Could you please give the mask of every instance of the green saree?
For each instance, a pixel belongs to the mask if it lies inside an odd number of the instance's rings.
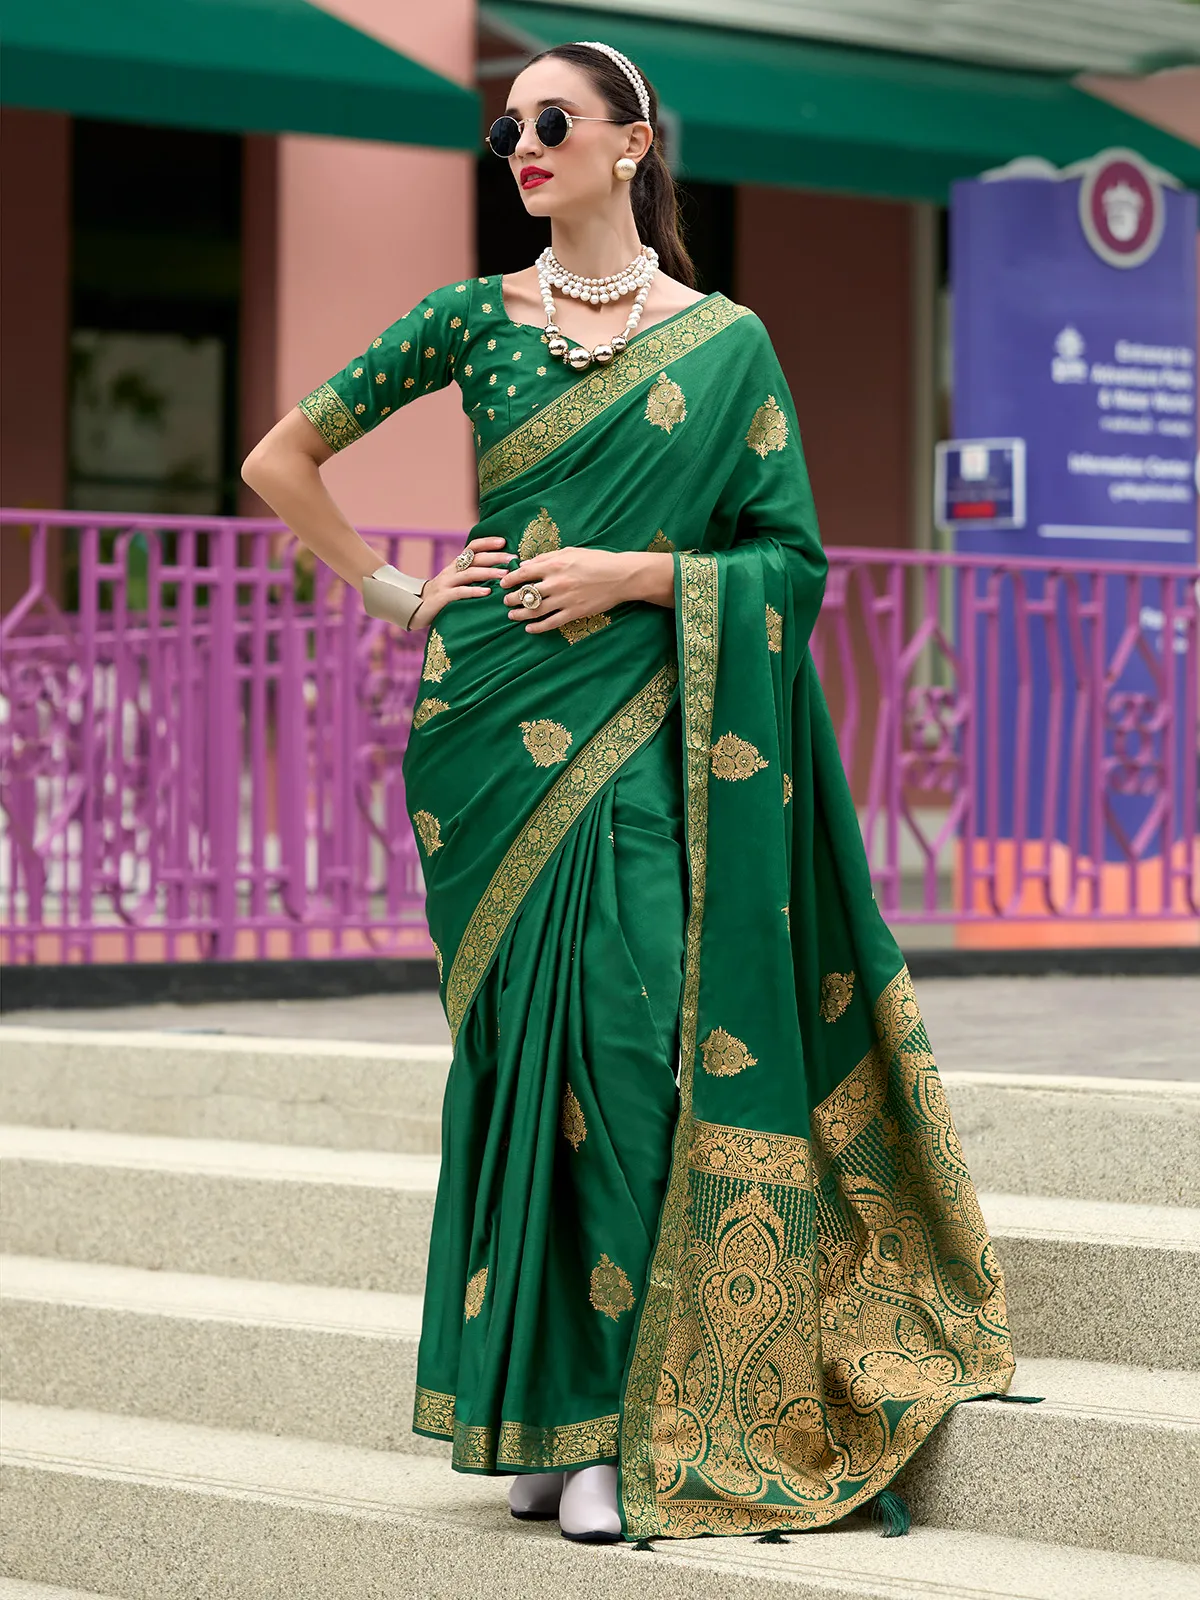
[[[454,1051],[443,1111],[443,1148],[418,1368],[415,1431],[451,1441],[458,1470],[504,1474],[619,1460],[622,1522],[629,1539],[808,1529],[835,1521],[883,1490],[955,1402],[1007,1390],[1013,1367],[1001,1280],[901,955],[875,905],[856,815],[808,645],[826,575],[792,400],[764,326],[752,312],[717,293],[637,335],[611,366],[581,376],[548,359],[541,330],[508,320],[495,276],[440,288],[301,405],[334,448],[342,448],[413,396],[456,380],[474,433],[482,498],[474,535],[503,534],[524,562],[563,545],[672,552],[675,609],[633,602],[539,635],[510,622],[501,589],[447,605],[429,631],[403,770]]]

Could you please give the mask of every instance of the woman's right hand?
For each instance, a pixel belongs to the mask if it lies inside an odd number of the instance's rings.
[[[453,560],[426,582],[422,590],[420,603],[409,622],[410,632],[428,626],[448,603],[470,596],[488,595],[497,576],[496,569],[506,567],[512,559],[512,553],[507,550],[503,536],[480,536],[468,540],[464,548],[473,551],[472,565],[460,570]]]

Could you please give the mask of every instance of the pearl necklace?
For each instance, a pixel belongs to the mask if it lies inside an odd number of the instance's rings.
[[[646,245],[626,268],[602,278],[586,278],[565,270],[548,245],[537,259],[536,268],[547,321],[545,329],[550,354],[562,360],[574,370],[580,371],[595,363],[605,365],[612,361],[636,331],[658,263],[658,254],[652,247]],[[585,300],[594,305],[611,303],[636,290],[635,298],[623,332],[591,349],[571,345],[555,322],[555,308],[551,287],[561,288],[572,298]]]

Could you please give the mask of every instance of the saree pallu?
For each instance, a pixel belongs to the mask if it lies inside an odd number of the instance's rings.
[[[763,325],[748,309],[714,294],[635,338],[612,366],[579,378],[481,454],[479,535],[503,533],[525,561],[566,544],[672,553],[674,610],[636,602],[533,636],[511,622],[501,590],[446,606],[429,632],[403,777],[426,876],[428,916],[453,1043],[414,1416],[416,1431],[451,1440],[459,1470],[512,1473],[618,1459],[622,1517],[628,1538],[807,1529],[837,1520],[885,1487],[955,1402],[1007,1389],[1013,1366],[1001,1280],[902,958],[875,905],[857,819],[808,645],[826,575],[791,396]]]

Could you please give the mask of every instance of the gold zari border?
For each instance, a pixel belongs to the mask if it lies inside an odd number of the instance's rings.
[[[471,1000],[515,912],[552,853],[601,787],[657,730],[666,715],[678,675],[676,663],[669,662],[588,741],[557,778],[508,849],[470,918],[453,960],[446,988],[446,1007],[453,1042]]]
[[[691,351],[751,311],[720,294],[697,305],[661,327],[635,337],[612,365],[591,373],[492,446],[478,461],[479,493],[482,497],[535,465],[644,380],[656,376],[666,364]]]
[[[499,1429],[466,1425],[454,1417],[455,1396],[418,1387],[415,1396],[413,1426],[415,1432],[452,1441],[452,1464],[456,1470],[492,1472],[498,1469],[559,1470],[603,1460],[617,1458],[618,1419],[617,1414],[547,1427],[502,1420]]]
[[[298,403],[300,408],[336,452],[363,436],[363,429],[329,383],[325,383]]]

